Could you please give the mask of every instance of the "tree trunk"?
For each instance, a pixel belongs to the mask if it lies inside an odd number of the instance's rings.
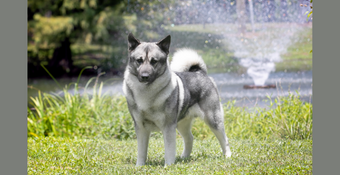
[[[71,47],[70,49],[71,44],[69,40],[69,38],[65,38],[65,40],[60,43],[62,44],[58,47],[54,49],[53,55],[48,67],[50,67],[48,69],[52,74],[54,76],[62,76],[66,74],[69,75],[71,75],[71,73],[74,69],[72,57]]]

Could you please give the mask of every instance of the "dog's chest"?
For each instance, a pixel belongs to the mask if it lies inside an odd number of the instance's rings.
[[[158,131],[162,129],[164,125],[166,120],[166,114],[162,111],[152,108],[145,110],[140,110],[136,108],[137,109],[132,110],[132,113],[135,121],[138,126],[142,126],[147,129],[151,131]]]
[[[137,93],[134,97],[134,102],[136,105],[138,109],[138,110],[149,111],[153,109],[161,108],[164,103],[165,99],[161,97],[156,96],[153,94],[149,92],[145,92],[141,93]]]
[[[151,130],[158,130],[163,127],[166,122],[168,122],[169,118],[177,118],[177,105],[171,105],[174,103],[168,103],[171,101],[177,102],[176,98],[178,98],[176,94],[172,93],[176,91],[177,84],[177,80],[174,73],[167,76],[174,76],[170,78],[161,77],[155,81],[152,85],[147,86],[138,82],[134,76],[126,76],[123,86],[124,93],[128,102],[130,111],[137,125],[141,125]]]
[[[155,93],[155,91],[146,91],[138,93],[138,91],[133,91],[133,98],[128,98],[130,104],[134,104],[131,111],[135,120],[137,123],[137,125],[141,125],[151,131],[158,131],[162,129],[167,120],[167,116],[176,117],[176,115],[172,115],[168,111],[170,110],[165,110],[169,108],[169,107],[166,102],[168,100],[171,93],[165,88],[164,91],[163,91],[159,93]]]
[[[126,94],[131,97],[130,99],[132,103],[134,103],[138,109],[138,110],[149,111],[154,111],[151,109],[164,109],[164,106],[166,102],[169,98],[175,87],[176,86],[171,83],[168,84],[170,85],[163,87],[161,85],[157,86],[152,86],[148,88],[143,87],[131,89],[132,93],[133,94]]]

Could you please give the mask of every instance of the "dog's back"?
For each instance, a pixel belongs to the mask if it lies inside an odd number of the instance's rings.
[[[178,117],[178,121],[177,128],[184,140],[185,148],[181,157],[185,157],[189,156],[192,148],[192,141],[193,137],[190,130],[192,119],[199,116],[211,129],[219,141],[224,155],[229,158],[231,155],[228,139],[224,131],[224,118],[223,109],[215,82],[207,74],[207,68],[202,58],[195,51],[188,49],[183,49],[176,52],[171,63],[170,67],[172,71],[176,72],[177,76],[181,79],[182,86],[184,90],[184,99],[180,114]]]
[[[207,75],[207,69],[205,64],[202,58],[194,51],[190,49],[181,49],[175,53],[172,61],[170,66],[171,70],[175,72],[180,78],[183,84],[183,88],[185,92],[184,100],[183,101],[183,105],[178,121],[182,119],[188,114],[189,110],[194,104],[209,106],[213,108],[220,107],[219,97],[217,88],[215,84],[211,78]]]

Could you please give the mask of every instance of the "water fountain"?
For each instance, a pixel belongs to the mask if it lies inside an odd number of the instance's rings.
[[[289,23],[277,23],[282,21],[282,19],[279,14],[272,22],[276,22],[278,26],[265,24],[264,21],[270,21],[273,17],[271,12],[267,8],[261,13],[257,12],[257,16],[261,16],[262,20],[256,25],[254,23],[254,13],[253,0],[248,0],[250,24],[247,28],[252,28],[247,32],[243,29],[245,25],[243,20],[238,19],[236,25],[240,26],[238,32],[237,30],[238,35],[227,35],[225,36],[228,47],[234,49],[234,54],[238,59],[241,66],[247,68],[247,73],[253,80],[253,84],[249,84],[243,85],[244,89],[255,89],[276,88],[276,84],[266,84],[266,80],[268,79],[270,73],[275,71],[275,63],[282,61],[281,55],[285,53],[290,45],[297,41],[296,34],[301,31],[301,27],[297,24]],[[239,14],[244,14],[245,8],[243,5],[238,5],[237,10],[238,14]],[[236,3],[244,3],[244,0],[240,0]],[[236,32],[229,29],[227,32]],[[242,16],[238,15],[238,18],[242,18]],[[284,12],[283,17],[287,15]],[[271,4],[269,0],[267,4]],[[296,10],[294,14],[298,14]],[[257,9],[259,6],[257,2]]]

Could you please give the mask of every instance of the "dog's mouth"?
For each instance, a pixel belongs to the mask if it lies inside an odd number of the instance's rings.
[[[143,84],[149,84],[150,82],[149,78],[148,80],[140,78],[138,78],[139,82]]]
[[[147,81],[141,81],[140,79],[140,83],[145,84],[149,84],[149,82]]]

